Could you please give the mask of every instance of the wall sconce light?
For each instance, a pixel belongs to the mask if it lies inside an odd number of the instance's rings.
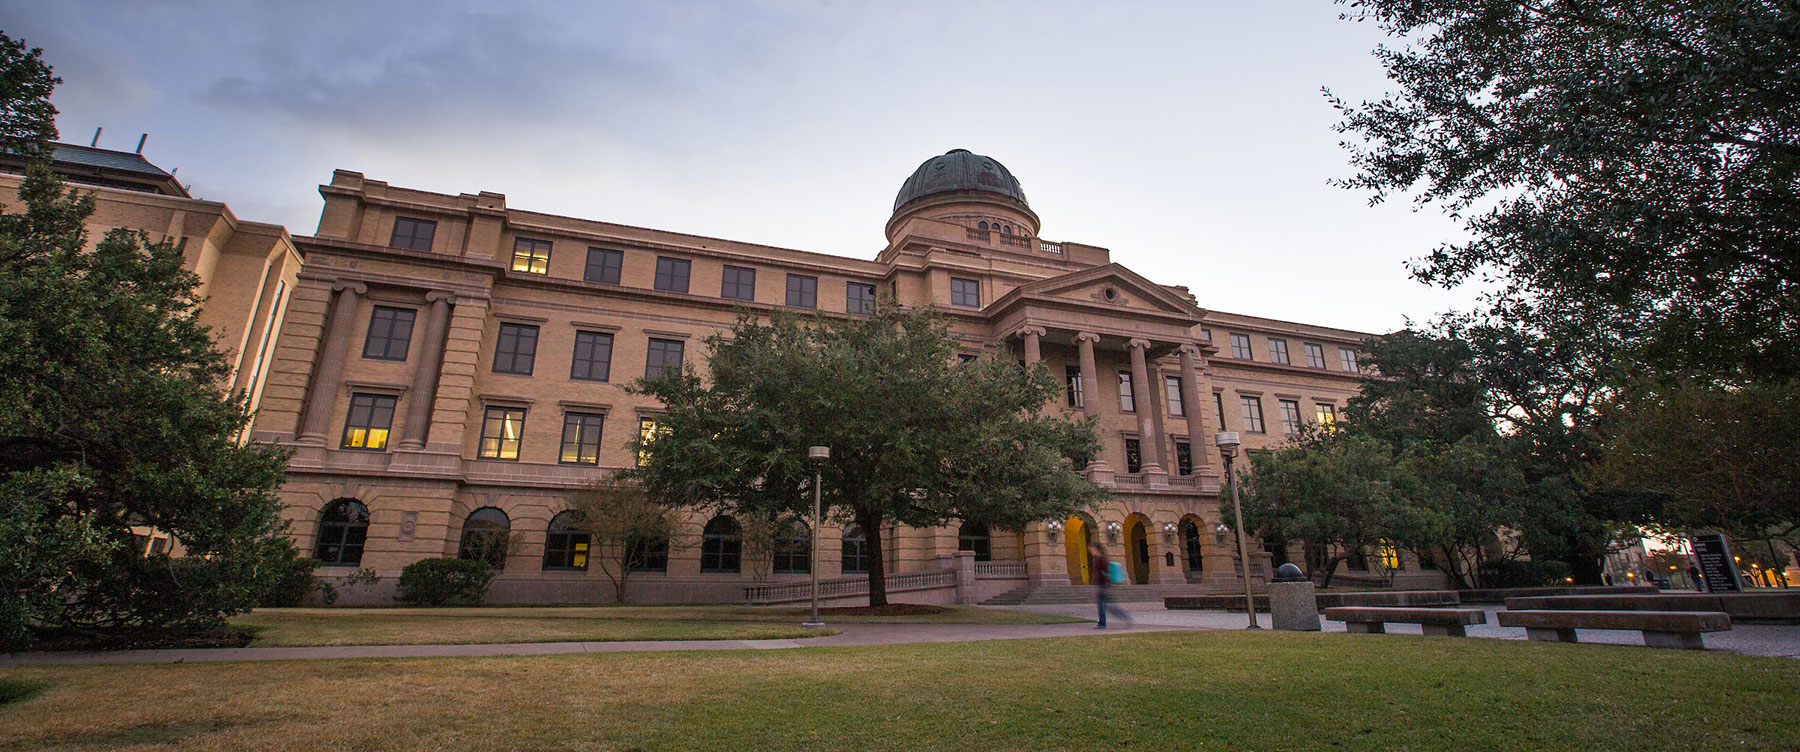
[[[1046,528],[1050,542],[1054,543],[1059,541],[1064,525],[1061,521],[1053,520],[1047,523]]]
[[[1120,542],[1122,526],[1119,522],[1115,521],[1107,523],[1107,530],[1109,541],[1116,544]]]
[[[1164,523],[1163,530],[1166,542],[1173,543],[1176,539],[1177,526],[1173,523]]]

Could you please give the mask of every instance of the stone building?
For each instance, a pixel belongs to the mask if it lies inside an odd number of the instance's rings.
[[[278,228],[228,221],[237,234],[272,238],[265,259],[281,259],[279,279],[246,267],[231,278],[257,292],[211,290],[230,305],[225,342],[254,357],[247,383],[259,403],[252,438],[294,450],[283,497],[296,542],[323,561],[322,576],[370,567],[383,575],[382,597],[402,567],[421,558],[470,553],[497,538],[509,541],[489,598],[504,602],[603,602],[613,595],[584,537],[560,524],[570,490],[635,461],[626,444],[654,422],[659,406],[622,388],[636,378],[687,362],[705,373],[703,339],[731,325],[740,310],[808,309],[830,316],[857,316],[883,292],[908,305],[932,303],[948,317],[967,357],[991,355],[1041,363],[1066,382],[1063,404],[1098,418],[1105,450],[1086,472],[1113,496],[1101,507],[1015,531],[963,526],[865,531],[828,524],[818,562],[800,545],[777,545],[771,561],[749,561],[734,520],[696,516],[660,565],[632,576],[631,601],[778,601],[781,583],[804,581],[813,565],[827,581],[860,572],[863,535],[882,534],[891,577],[941,571],[955,559],[978,580],[967,598],[1089,581],[1084,542],[1096,541],[1125,562],[1134,584],[1241,587],[1234,544],[1218,521],[1221,461],[1210,437],[1219,430],[1239,431],[1248,451],[1276,445],[1305,424],[1333,420],[1358,387],[1357,347],[1364,333],[1207,310],[1186,287],[1154,283],[1112,259],[1106,247],[1045,239],[1017,179],[997,161],[959,149],[927,160],[902,185],[886,228],[887,245],[872,259],[851,258],[533,212],[508,206],[500,193],[442,194],[398,187],[341,169],[320,190],[326,203],[315,235],[289,239]],[[1252,558],[1251,575],[1260,578],[1286,548],[1272,543]],[[896,600],[947,598],[918,577],[920,591],[895,586]],[[228,249],[234,236],[193,230],[181,231]],[[1372,552],[1366,557],[1405,567],[1398,552]]]

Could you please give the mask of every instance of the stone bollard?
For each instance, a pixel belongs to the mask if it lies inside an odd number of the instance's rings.
[[[1320,631],[1321,625],[1314,585],[1303,574],[1298,567],[1290,563],[1282,566],[1269,586],[1269,602],[1274,628],[1279,630],[1300,631]]]

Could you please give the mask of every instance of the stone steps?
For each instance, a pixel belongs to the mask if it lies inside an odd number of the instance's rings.
[[[1036,587],[1027,584],[983,601],[981,605],[1057,605],[1091,603],[1095,596],[1095,587],[1070,585]],[[1176,584],[1172,585],[1113,585],[1110,592],[1111,600],[1118,602],[1161,602],[1166,596],[1190,596],[1222,592],[1217,586],[1193,584]]]

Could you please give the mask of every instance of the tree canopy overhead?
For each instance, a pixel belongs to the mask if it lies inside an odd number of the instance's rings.
[[[1375,51],[1400,90],[1356,105],[1332,98],[1343,115],[1338,130],[1361,138],[1346,144],[1358,173],[1342,185],[1372,192],[1374,202],[1400,193],[1464,219],[1472,238],[1439,246],[1413,268],[1418,279],[1446,286],[1497,272],[1503,284],[1490,301],[1499,317],[1547,326],[1560,321],[1613,332],[1644,361],[1665,368],[1781,378],[1800,376],[1800,6],[1787,0],[1343,0],[1349,18],[1373,21],[1402,43]]]
[[[884,297],[873,316],[802,319],[784,311],[762,319],[744,316],[729,334],[709,337],[708,379],[689,370],[639,382],[634,388],[660,400],[667,410],[654,418],[658,428],[637,441],[643,460],[634,474],[654,498],[668,503],[731,512],[810,515],[813,470],[806,460],[808,446],[829,446],[832,458],[823,465],[824,504],[832,517],[867,530],[871,605],[886,604],[881,532],[890,521],[923,528],[962,518],[1014,530],[1034,521],[1061,517],[1101,499],[1104,492],[1081,475],[1080,464],[1099,450],[1092,422],[1049,408],[1060,387],[1044,368],[1023,369],[1015,360],[986,357],[958,365],[956,343],[943,320],[928,308],[903,311]]]

